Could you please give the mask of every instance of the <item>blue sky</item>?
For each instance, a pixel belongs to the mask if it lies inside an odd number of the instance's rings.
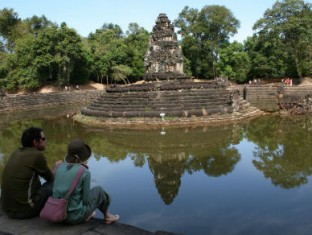
[[[143,0],[0,0],[0,9],[7,8],[13,8],[18,14],[20,18],[25,19],[35,15],[40,16],[45,15],[51,21],[59,25],[63,22],[66,22],[68,27],[73,28],[81,35],[86,37],[90,33],[98,29],[105,23],[111,23],[119,25],[125,33],[127,31],[129,23],[135,23],[151,32],[159,13],[166,13],[170,20],[174,21],[185,6],[199,10],[208,5],[221,5],[227,7],[240,22],[241,26],[232,40],[236,40],[242,42],[253,33],[252,28],[255,22],[263,16],[265,10],[272,7],[276,0],[159,0],[155,1]]]

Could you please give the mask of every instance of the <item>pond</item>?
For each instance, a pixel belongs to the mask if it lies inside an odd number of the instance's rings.
[[[0,176],[11,151],[20,145],[20,136],[23,130],[30,126],[39,126],[44,129],[47,140],[46,156],[51,167],[56,160],[65,158],[67,142],[76,137],[84,139],[92,148],[92,156],[88,163],[92,177],[92,186],[100,185],[112,196],[111,212],[120,214],[121,218],[120,222],[139,227],[151,231],[166,231],[190,235],[239,234],[266,234],[297,235],[310,234],[312,230],[312,186],[311,182],[312,166],[312,117],[284,118],[276,116],[267,116],[236,124],[190,128],[151,130],[127,130],[96,128],[88,127],[59,116],[43,115],[33,112],[36,118],[30,115],[19,114],[20,119],[12,115],[0,117]],[[98,211],[97,216],[101,218]]]

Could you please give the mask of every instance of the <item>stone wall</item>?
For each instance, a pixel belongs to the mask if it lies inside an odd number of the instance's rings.
[[[13,111],[28,110],[40,109],[75,104],[83,106],[89,105],[105,93],[103,90],[82,90],[78,91],[58,92],[39,94],[15,95],[8,95],[0,98],[0,114],[2,114]],[[271,112],[275,112],[279,111],[277,95],[278,85],[264,85],[252,86],[248,85],[245,91],[246,99],[250,104],[250,105],[258,108],[263,111]],[[312,95],[312,86],[286,86],[284,89],[284,95],[295,95],[300,96],[303,98],[307,95]],[[235,89],[240,91],[240,96],[244,97],[244,86],[232,86],[227,89]]]
[[[75,104],[87,105],[94,100],[106,91],[100,90],[81,90],[79,91],[58,92],[46,93],[40,93],[21,95],[7,95],[1,98],[0,99],[0,113],[6,113],[11,111],[24,110],[30,110],[46,108]]]
[[[277,86],[268,86],[262,85],[264,86],[248,86],[247,88],[246,95],[246,99],[251,105],[256,107],[263,111],[271,112],[275,112],[279,110],[278,102],[277,97]]]
[[[279,91],[278,92],[279,87],[277,83],[273,85],[247,85],[247,87],[241,86],[232,86],[236,89],[239,89],[241,95],[246,97],[246,99],[251,105],[256,107],[263,111],[270,112],[276,112],[280,111],[279,101],[277,96]],[[301,98],[303,99],[306,95],[310,95],[312,98],[312,86],[284,86],[281,92],[282,92],[284,97],[295,96],[299,99]],[[245,92],[244,90],[245,87]]]

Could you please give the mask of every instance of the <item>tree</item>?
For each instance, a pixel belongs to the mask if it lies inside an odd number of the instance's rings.
[[[278,78],[288,76],[292,77],[296,74],[292,65],[288,63],[289,56],[285,48],[285,46],[279,38],[270,38],[264,35],[259,36],[255,35],[253,37],[249,37],[245,42],[246,51],[249,55],[251,62],[251,68],[249,74],[249,78],[270,78],[274,77]]]
[[[120,26],[116,24],[110,23],[104,23],[100,29],[96,30],[96,33],[99,33],[103,31],[103,32],[107,31],[111,31],[113,35],[117,38],[123,38],[123,32]]]
[[[18,24],[21,20],[18,18],[18,14],[11,9],[4,8],[4,9],[0,11],[0,32],[3,37],[9,37],[10,33],[11,32],[13,27]]]
[[[61,85],[65,84],[69,85],[73,83],[78,84],[84,82],[88,78],[86,52],[84,48],[80,37],[73,29],[69,29],[64,23],[60,28],[56,25],[51,23],[44,17],[33,17],[19,23],[18,28],[25,31],[14,30],[21,32],[20,37],[14,40],[14,46],[11,53],[6,53],[4,64],[2,71],[6,72],[5,76],[6,85],[7,89],[13,90],[19,88],[32,90],[37,89],[48,82],[53,83],[57,82]]]
[[[220,58],[218,64],[218,68],[220,76],[225,77],[230,79],[241,83],[246,81],[251,65],[249,55],[244,50],[244,45],[235,41],[235,42],[231,43],[220,49]]]
[[[7,70],[5,65],[6,59],[6,55],[4,47],[4,43],[0,40],[0,93],[1,91],[5,86],[5,78],[7,74]]]
[[[62,85],[66,84],[67,85],[73,84],[73,82],[80,83],[79,80],[85,81],[84,74],[80,74],[79,77],[73,77],[74,70],[78,68],[78,62],[85,61],[82,41],[80,37],[74,29],[68,28],[66,24],[62,23],[60,28],[57,32],[57,43],[55,47],[55,59],[57,64],[58,70],[57,75],[59,84]]]
[[[127,37],[125,38],[126,52],[125,65],[129,66],[132,70],[132,73],[128,75],[132,81],[133,82],[144,76],[145,72],[144,60],[144,56],[147,50],[148,46],[149,38],[149,34],[145,29],[141,27],[136,23],[130,23],[128,29],[126,33]]]
[[[102,82],[105,77],[107,85],[113,78],[112,76],[113,72],[112,68],[117,65],[125,64],[126,50],[126,46],[124,42],[123,33],[118,25],[108,24],[104,24],[101,29],[97,29],[95,33],[91,33],[88,37],[88,43],[90,48],[93,55],[93,60],[94,64],[93,68],[93,72],[98,82]]]
[[[18,16],[18,14],[11,9],[4,8],[4,9],[0,11],[0,41],[2,41],[3,47],[6,49],[4,50],[9,50],[11,49],[13,45],[12,44],[15,38],[13,37],[13,33],[15,29],[15,28],[21,21],[21,20]]]
[[[36,41],[34,46],[35,54],[33,60],[33,65],[37,67],[40,79],[41,84],[51,83],[55,83],[57,80],[57,76],[58,66],[56,58],[57,53],[56,52],[56,48],[58,41],[57,35],[58,29],[57,25],[53,25],[45,28],[38,29],[35,34],[32,34]]]
[[[14,90],[18,88],[23,89],[28,89],[32,90],[40,87],[40,85],[38,72],[37,68],[33,64],[35,39],[29,35],[15,41],[14,53],[8,54],[6,60],[8,71],[6,86],[8,90]]]
[[[131,68],[125,65],[115,65],[117,66],[113,66],[112,71],[113,69],[113,73],[112,76],[115,81],[119,81],[122,80],[125,84],[130,83],[127,80],[127,78],[132,72]]]
[[[281,48],[287,52],[287,57],[283,60],[289,67],[288,72],[293,65],[295,70],[293,75],[301,77],[312,73],[312,53],[311,49],[312,31],[312,3],[306,3],[302,0],[282,0],[275,3],[272,8],[267,10],[262,18],[255,23],[253,29],[257,31],[256,33],[259,37],[259,44],[265,44],[265,41],[269,39],[274,41],[279,46],[274,48]],[[267,54],[266,57],[274,56],[277,52],[273,50]]]
[[[42,31],[47,28],[57,26],[57,25],[48,20],[44,15],[40,17],[39,17],[35,15],[30,18],[28,18],[23,22],[26,24],[29,31],[31,33],[36,37],[38,33]]]
[[[178,19],[174,21],[176,27],[180,28],[179,32],[182,37],[182,46],[184,55],[191,61],[191,68],[194,75],[209,78],[214,78],[218,75],[217,72],[216,67],[219,56],[219,49],[225,44],[229,43],[229,38],[237,32],[237,29],[240,25],[239,21],[235,18],[230,10],[223,6],[212,5],[203,7],[200,12],[196,9],[190,9],[189,7],[185,7],[179,15]]]

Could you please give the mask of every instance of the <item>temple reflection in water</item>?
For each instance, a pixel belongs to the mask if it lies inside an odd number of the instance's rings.
[[[153,175],[155,184],[158,192],[165,204],[171,204],[179,193],[179,189],[181,185],[181,177],[186,173],[192,174],[193,172],[202,171],[209,176],[216,177],[230,173],[234,168],[236,163],[240,161],[240,156],[237,150],[232,145],[232,140],[236,140],[238,134],[233,132],[235,128],[232,125],[223,127],[223,131],[218,127],[203,128],[199,131],[194,132],[192,129],[185,129],[182,135],[181,130],[173,129],[166,130],[166,135],[161,135],[155,131],[135,131],[131,130],[123,131],[122,130],[112,131],[106,141],[113,145],[106,145],[107,149],[114,149],[118,152],[108,154],[106,149],[105,155],[114,160],[119,155],[127,155],[127,151],[131,152],[131,157],[137,166],[147,163]],[[122,154],[119,152],[122,148],[126,151]],[[95,146],[102,146],[98,144]]]

